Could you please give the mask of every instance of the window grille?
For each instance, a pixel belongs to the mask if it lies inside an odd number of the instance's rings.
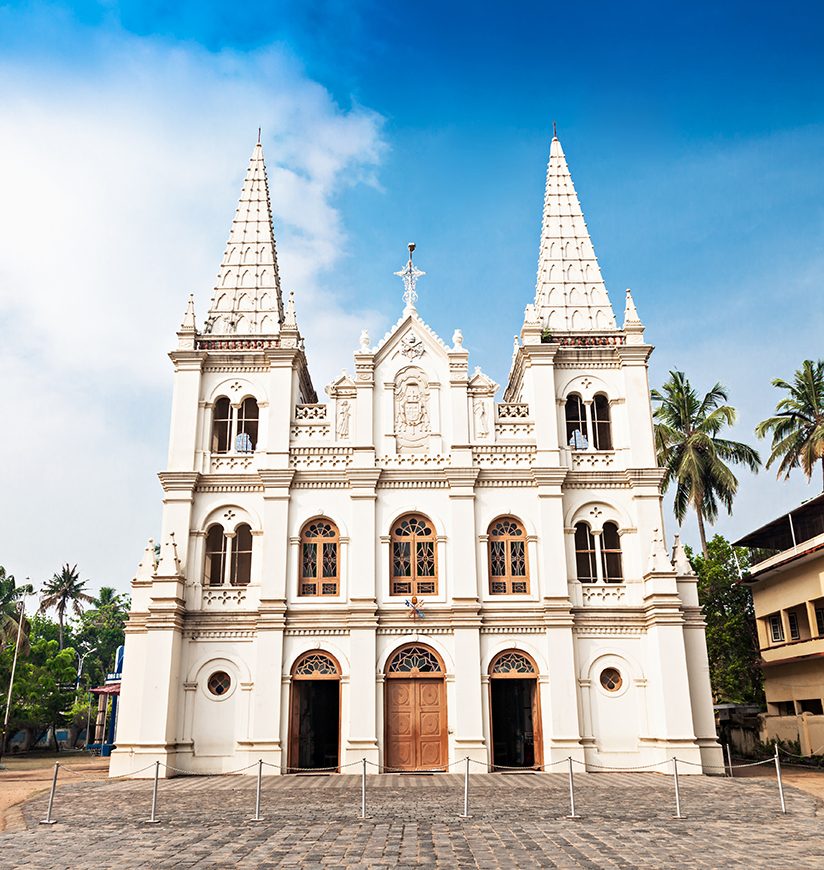
[[[508,651],[497,656],[493,663],[491,671],[492,675],[535,675],[535,669],[533,664],[528,657],[516,651]]]
[[[780,614],[774,614],[769,617],[772,642],[777,643],[784,641],[784,634],[782,622]]]
[[[388,668],[388,673],[442,673],[442,668],[436,656],[426,647],[416,646],[411,646],[402,649],[393,657]]]
[[[216,671],[208,678],[207,687],[210,693],[215,696],[219,697],[227,693],[231,687],[231,678],[225,671]]]
[[[301,561],[299,587],[299,596],[334,596],[339,594],[339,532],[337,526],[328,518],[318,518],[305,524],[301,532]]]
[[[434,529],[429,521],[421,515],[406,515],[394,524],[391,537],[391,585],[390,594],[395,595],[431,595],[437,593],[437,568],[436,537]]]
[[[493,522],[488,531],[489,581],[491,594],[526,594],[529,590],[529,577],[527,561],[527,543],[525,530],[521,522],[512,517],[503,517]]]

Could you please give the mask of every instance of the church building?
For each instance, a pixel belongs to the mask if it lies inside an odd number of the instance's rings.
[[[684,760],[685,774],[719,768],[704,627],[694,576],[678,538],[665,549],[660,470],[656,464],[647,367],[651,351],[629,289],[619,328],[560,143],[554,136],[549,151],[535,298],[527,306],[504,390],[471,361],[460,328],[446,341],[432,330],[419,312],[414,244],[401,270],[404,310],[378,342],[363,332],[348,369],[325,388],[326,402],[318,399],[292,295],[283,302],[262,146],[254,147],[206,318],[198,322],[191,296],[172,353],[174,384],[168,465],[160,475],[164,496],[159,556],[151,539],[134,577],[112,775],[128,774],[157,760],[184,772],[222,773],[264,760],[267,774],[303,770],[355,771],[363,758],[377,771],[445,770],[469,756],[482,769],[537,768],[572,758],[593,770]]]

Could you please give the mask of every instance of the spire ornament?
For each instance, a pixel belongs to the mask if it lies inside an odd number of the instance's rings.
[[[415,288],[418,279],[426,274],[414,266],[412,259],[412,255],[416,247],[415,243],[408,243],[409,257],[407,264],[403,269],[394,273],[403,280],[405,290],[402,298],[405,304],[405,310],[414,310],[418,295]]]

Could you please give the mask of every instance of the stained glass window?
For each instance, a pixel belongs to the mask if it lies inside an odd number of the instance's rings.
[[[300,549],[300,565],[299,596],[334,596],[339,594],[339,533],[337,527],[331,520],[322,517],[312,520],[305,524],[301,532]]]
[[[207,683],[207,687],[210,693],[218,697],[224,695],[231,687],[231,678],[226,672],[220,671],[216,671],[209,676]]]
[[[526,594],[529,590],[529,582],[526,547],[526,533],[522,524],[515,517],[503,517],[494,521],[488,529],[489,576],[490,594]]]
[[[293,672],[295,676],[313,677],[320,676],[339,676],[338,669],[334,661],[328,656],[322,653],[312,653],[308,653],[301,657],[294,667]]]
[[[510,650],[501,654],[494,660],[491,672],[494,675],[531,675],[535,674],[535,667],[528,657],[514,650]]]
[[[436,535],[432,525],[424,516],[412,514],[402,517],[393,526],[391,538],[391,595],[429,595],[437,593],[437,568]]]
[[[409,646],[398,651],[392,659],[388,668],[388,673],[442,673],[442,668],[437,658],[431,650],[421,646]]]

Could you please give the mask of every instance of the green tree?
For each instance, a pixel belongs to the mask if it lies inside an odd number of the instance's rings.
[[[9,738],[17,729],[23,728],[30,732],[45,726],[56,728],[65,724],[74,699],[74,681],[76,670],[76,655],[72,646],[60,650],[58,640],[54,639],[53,621],[35,614],[31,620],[30,649],[27,657],[18,661],[10,718]],[[8,647],[0,653],[0,671],[5,677],[10,669],[12,650]],[[0,709],[5,713],[6,696],[4,692],[0,704]]]
[[[7,574],[4,567],[0,565],[0,646],[7,643],[16,644],[19,620],[19,603],[28,595],[33,594],[34,590],[31,584],[17,586],[14,576]],[[22,630],[27,631],[25,622]]]
[[[824,361],[805,360],[801,368],[795,372],[792,384],[780,378],[773,379],[772,385],[786,391],[787,395],[778,402],[773,416],[758,424],[755,431],[759,439],[772,434],[771,453],[766,463],[767,468],[780,459],[777,476],[787,479],[792,469],[801,467],[809,482],[816,462],[821,461],[824,476]]]
[[[77,623],[73,623],[74,643],[79,650],[96,650],[84,661],[84,671],[89,683],[101,683],[113,666],[117,647],[124,643],[124,631],[130,607],[129,595],[111,594],[115,591],[109,587],[103,587],[91,608],[83,612]]]
[[[71,568],[67,562],[59,573],[54,574],[52,578],[44,584],[41,594],[41,613],[53,607],[57,611],[59,630],[59,646],[62,651],[64,644],[64,625],[67,611],[72,612],[79,617],[83,611],[83,603],[91,603],[95,600],[85,591],[87,581],[81,580],[76,565]]]
[[[757,473],[761,461],[758,453],[749,445],[719,437],[720,431],[736,422],[736,410],[727,403],[727,392],[719,382],[701,399],[683,372],[670,371],[669,378],[660,391],[654,389],[650,395],[657,406],[654,411],[655,437],[658,464],[665,469],[664,489],[675,483],[674,513],[680,525],[683,521],[690,506],[694,509],[697,517],[702,553],[706,557],[708,553],[704,521],[712,523],[717,519],[719,502],[731,513],[733,499],[738,489],[738,481],[727,463],[740,464]]]
[[[729,542],[719,534],[709,540],[707,556],[692,554],[687,547],[688,556],[698,577],[698,593],[706,621],[707,647],[713,696],[716,703],[764,703],[763,683],[751,591],[748,586],[739,582],[739,564],[742,571],[748,567],[748,553],[742,548],[733,549]]]

